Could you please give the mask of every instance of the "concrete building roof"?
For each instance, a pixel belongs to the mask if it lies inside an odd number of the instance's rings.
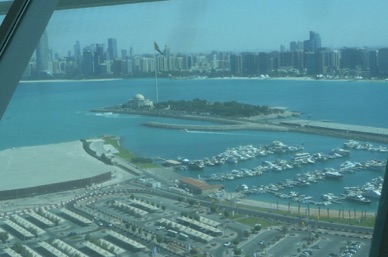
[[[80,140],[71,142],[47,145],[37,146],[19,147],[0,151],[0,189],[7,190],[45,185],[56,183],[69,181],[86,178],[102,174],[113,170],[112,166],[107,165],[86,153]]]
[[[182,183],[195,187],[203,190],[213,188],[218,188],[222,186],[220,185],[211,185],[206,183],[202,181],[187,177],[183,177],[185,178],[181,178],[180,181]]]

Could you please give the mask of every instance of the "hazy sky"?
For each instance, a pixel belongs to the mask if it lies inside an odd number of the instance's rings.
[[[112,37],[117,39],[119,52],[123,48],[128,49],[132,46],[136,54],[153,53],[153,41],[157,42],[162,49],[167,44],[173,52],[207,52],[212,50],[239,51],[261,51],[278,50],[281,44],[289,48],[289,41],[302,41],[308,38],[310,29],[320,34],[323,46],[338,48],[345,46],[370,47],[388,46],[388,0],[172,0],[163,2],[126,5],[55,12],[48,27],[49,45],[56,52],[66,54],[68,50],[73,50],[74,41],[79,40],[82,48],[93,43],[107,43],[107,39]]]

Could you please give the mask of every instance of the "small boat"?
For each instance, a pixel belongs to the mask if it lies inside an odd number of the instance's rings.
[[[333,170],[329,170],[331,171],[326,171],[324,174],[326,178],[333,179],[338,179],[343,177],[343,175],[337,171]]]
[[[357,202],[364,203],[370,203],[372,202],[361,195],[353,195],[351,194],[347,196],[346,199]]]

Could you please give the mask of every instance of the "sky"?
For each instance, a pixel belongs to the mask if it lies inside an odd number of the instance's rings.
[[[320,34],[322,41],[322,46],[335,48],[348,47],[388,47],[388,0],[382,0],[200,0],[171,0],[160,2],[58,11],[55,12],[47,28],[50,48],[64,56],[69,50],[73,51],[73,44],[79,39],[82,48],[95,43],[103,43],[107,46],[107,38],[116,38],[118,43],[118,50],[127,49],[132,46],[135,54],[154,53],[153,42],[156,41],[162,49],[167,44],[174,53],[180,52],[187,53],[209,52],[213,50],[226,51],[264,51],[279,50],[281,44],[289,48],[289,41],[302,41],[308,39],[310,29]]]

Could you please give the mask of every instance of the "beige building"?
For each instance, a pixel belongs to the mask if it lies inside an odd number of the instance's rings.
[[[201,194],[206,195],[214,193],[219,191],[224,188],[224,186],[219,184],[220,185],[211,185],[206,183],[202,181],[187,177],[186,177],[179,179],[180,183],[180,187],[185,188],[187,188],[191,193],[196,194]]]
[[[124,104],[124,107],[134,109],[140,109],[149,108],[153,108],[153,102],[148,99],[147,99],[141,94],[136,94],[131,100],[130,98],[126,104]]]

